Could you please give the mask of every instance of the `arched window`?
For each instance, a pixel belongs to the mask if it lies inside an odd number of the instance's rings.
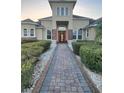
[[[47,39],[51,39],[51,31],[49,30],[47,30]]]
[[[73,39],[76,39],[76,35],[77,31],[73,31]]]
[[[23,34],[24,36],[28,36],[28,32],[27,29],[24,29]]]
[[[79,29],[78,32],[78,39],[82,39],[82,29]]]
[[[34,36],[34,29],[31,29],[30,32],[30,36]]]

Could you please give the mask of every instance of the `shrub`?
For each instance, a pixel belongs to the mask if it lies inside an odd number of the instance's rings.
[[[23,89],[31,87],[31,83],[33,71],[34,65],[33,63],[32,65],[33,61],[31,58],[30,60],[26,60],[25,64],[22,64],[21,67],[21,87],[22,91]]]
[[[22,45],[24,43],[36,42],[39,40],[33,39],[26,39],[28,40],[24,39],[26,40],[21,40]]]
[[[93,41],[88,41],[78,40],[78,42],[73,42],[72,44],[73,50],[75,54],[79,55],[80,46],[83,45],[95,45],[95,42]]]
[[[80,56],[83,63],[90,69],[95,72],[102,72],[102,51],[101,47],[97,46],[91,46],[85,45],[87,46],[82,45],[84,46],[81,46],[80,51]]]
[[[21,84],[22,82],[21,87],[22,91],[23,89],[31,87],[32,73],[33,75],[34,65],[35,67],[37,60],[38,62],[38,58],[40,55],[41,54],[47,50],[48,49],[49,49],[51,42],[49,41],[41,40],[43,41],[39,41],[27,43],[23,43],[21,46],[22,50],[21,48],[21,62],[22,60],[21,65]]]

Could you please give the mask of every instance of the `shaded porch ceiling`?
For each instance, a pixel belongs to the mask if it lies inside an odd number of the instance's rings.
[[[56,21],[56,25],[62,27],[68,26],[69,22],[67,21]]]

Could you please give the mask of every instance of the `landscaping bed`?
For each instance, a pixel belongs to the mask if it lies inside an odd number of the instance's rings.
[[[21,49],[21,90],[28,88],[30,88],[32,85],[32,75],[34,71],[34,68],[38,60],[38,57],[47,50],[49,49],[51,42],[52,41],[41,40],[43,41],[39,41],[29,42],[31,41],[23,43],[22,42]]]
[[[73,42],[72,44],[74,53],[80,56],[81,58],[82,63],[86,65],[85,66],[89,68],[90,70],[94,72],[99,73],[101,74],[102,70],[102,47],[100,43],[93,41],[76,41],[78,42]]]

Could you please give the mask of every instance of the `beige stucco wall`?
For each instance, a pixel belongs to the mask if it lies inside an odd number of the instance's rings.
[[[41,20],[41,24],[46,28],[48,29],[52,29],[52,20]]]
[[[41,24],[45,27],[42,32],[42,38],[43,40],[47,40],[47,30],[53,31],[52,30],[52,20],[41,20]]]
[[[87,19],[74,19],[73,22],[73,29],[78,29],[86,27],[88,24],[89,26],[89,20]]]
[[[95,40],[96,34],[96,29],[93,27],[89,28],[88,27],[89,35],[87,38],[87,40]]]
[[[73,29],[73,24],[72,26],[73,20],[72,21],[73,7],[73,3],[54,3],[50,4],[52,5],[52,17],[53,15],[52,19],[52,23],[53,29],[56,29],[56,21],[69,21],[68,29]],[[68,16],[58,16],[57,13],[57,7],[63,7],[68,8]]]
[[[36,28],[36,36],[38,40],[42,40],[42,33],[43,29],[41,28]]]

